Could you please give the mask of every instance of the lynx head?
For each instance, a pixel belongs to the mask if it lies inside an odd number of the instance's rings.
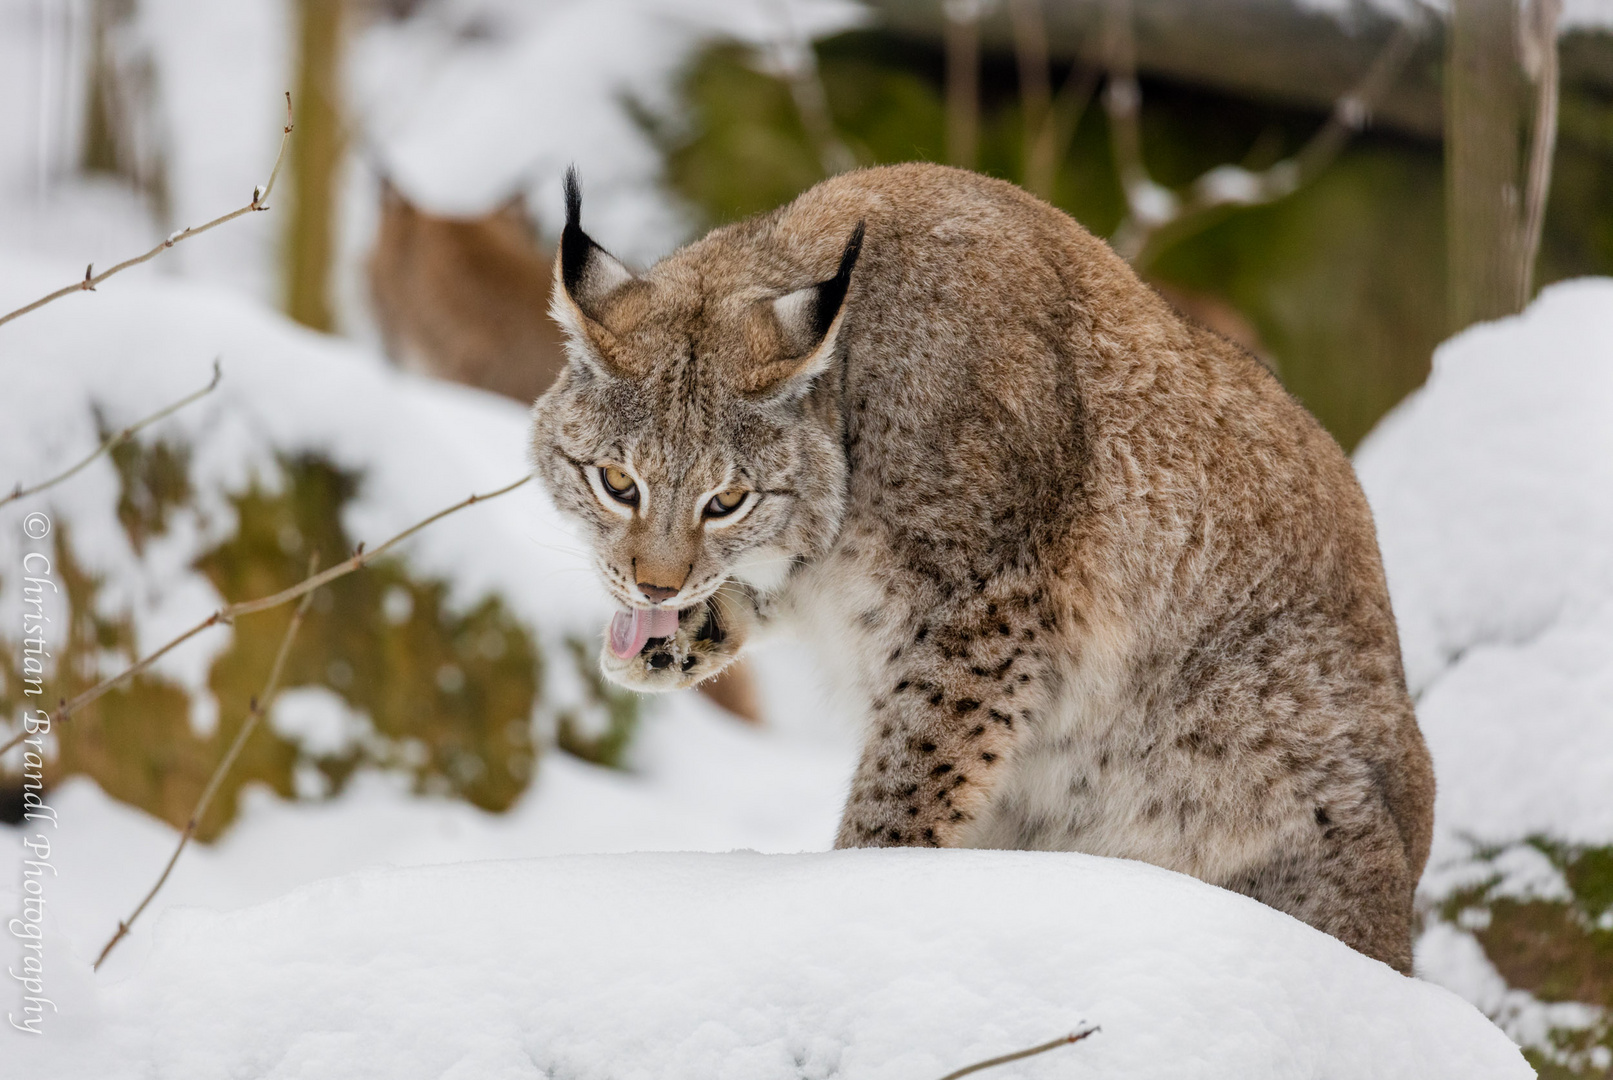
[[[722,636],[717,590],[732,579],[763,591],[778,587],[798,560],[824,551],[840,526],[847,474],[830,380],[821,378],[832,366],[846,298],[862,243],[862,227],[804,251],[784,251],[768,234],[766,219],[721,230],[636,275],[592,240],[580,227],[580,193],[574,172],[566,180],[567,219],[558,254],[551,312],[567,333],[569,363],[534,408],[533,464],[560,508],[582,524],[605,587],[624,610],[612,623],[609,651],[622,664],[697,619],[706,635]]]

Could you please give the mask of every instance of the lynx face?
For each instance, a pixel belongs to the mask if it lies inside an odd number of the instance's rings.
[[[744,590],[766,592],[783,582],[795,560],[823,550],[838,528],[844,499],[846,465],[833,426],[813,391],[816,377],[828,364],[860,237],[845,251],[840,272],[827,282],[783,289],[755,281],[715,288],[674,256],[639,278],[581,233],[576,182],[568,177],[568,222],[562,241],[552,313],[568,332],[570,364],[534,408],[534,465],[561,509],[583,525],[602,584],[622,608],[609,627],[602,663],[607,676],[636,689],[674,689],[713,676],[737,655],[753,605]]]

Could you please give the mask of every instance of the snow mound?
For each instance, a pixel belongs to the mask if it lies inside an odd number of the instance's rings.
[[[1499,844],[1538,834],[1573,843],[1609,843],[1613,829],[1613,585],[1613,279],[1584,279],[1549,287],[1523,315],[1472,328],[1439,347],[1428,384],[1390,415],[1358,450],[1355,464],[1374,511],[1420,725],[1430,746],[1439,783],[1435,864],[1457,852],[1465,839]]]
[[[1014,1066],[1019,1077],[1479,1078],[1532,1076],[1517,1050],[1471,1006],[1438,987],[1403,977],[1295,920],[1241,897],[1141,863],[1050,853],[857,851],[780,857],[748,853],[569,857],[362,873],[305,887],[278,900],[234,912],[172,911],[158,925],[153,958],[139,973],[99,992],[105,1026],[96,1041],[26,1040],[20,1076],[44,1053],[55,1077],[282,1078],[682,1078],[758,1080],[845,1075],[877,1080],[929,1080],[962,1065],[1098,1023],[1094,1037]]]

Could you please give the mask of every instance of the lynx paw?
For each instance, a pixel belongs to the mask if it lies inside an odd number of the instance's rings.
[[[637,653],[624,658],[616,655],[609,646],[602,651],[601,668],[604,675],[615,683],[640,692],[662,692],[690,687],[716,675],[737,657],[741,640],[736,630],[733,608],[713,596],[704,602],[678,612],[677,628],[670,636],[649,638]]]

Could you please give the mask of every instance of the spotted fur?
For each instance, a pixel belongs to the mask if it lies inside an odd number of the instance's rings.
[[[571,334],[574,363],[535,408],[534,462],[558,501],[588,527],[609,588],[629,605],[634,558],[677,562],[721,610],[722,641],[696,641],[711,607],[687,609],[672,646],[698,658],[690,674],[652,665],[652,648],[607,672],[644,690],[686,684],[721,668],[763,623],[793,621],[866,722],[866,740],[837,838],[838,845],[969,846],[1083,851],[1148,861],[1259,898],[1404,971],[1411,965],[1412,890],[1428,855],[1434,778],[1404,685],[1399,648],[1369,510],[1341,449],[1248,353],[1178,315],[1102,243],[1065,215],[1008,184],[940,166],[908,165],[849,173],[818,185],[784,209],[715,231],[636,277],[579,267],[555,307]],[[578,470],[627,454],[661,497],[632,522],[606,516]],[[765,495],[735,528],[707,534],[686,524],[689,497],[731,472]],[[834,279],[855,232],[862,242],[842,305],[822,339],[786,325],[792,293]]]

